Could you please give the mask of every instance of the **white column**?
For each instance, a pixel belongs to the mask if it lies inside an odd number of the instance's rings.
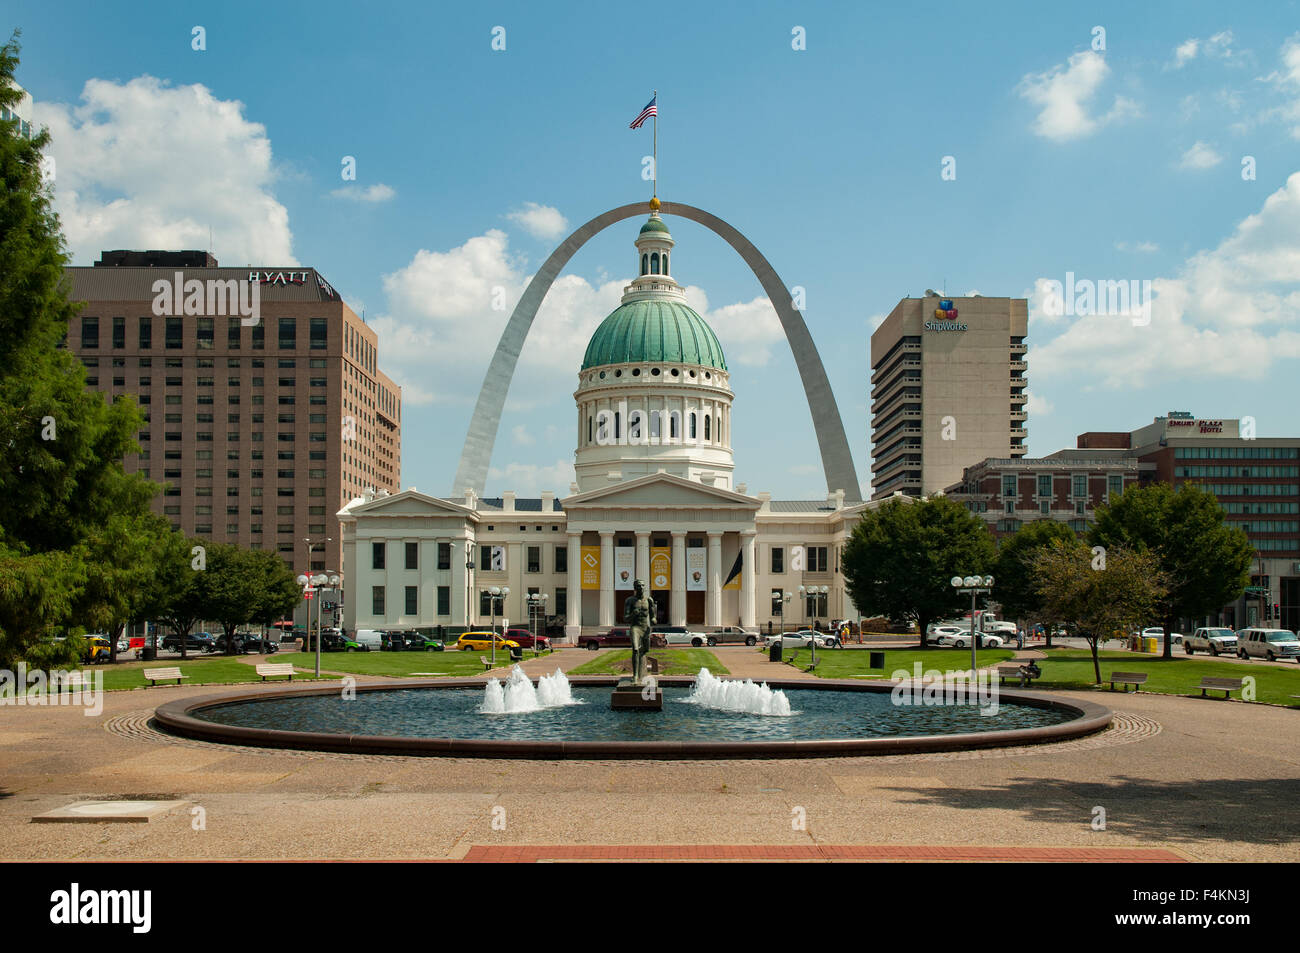
[[[722,532],[711,530],[708,534],[708,565],[707,570],[708,588],[706,596],[706,624],[712,626],[722,625],[721,594]]]
[[[672,565],[671,588],[669,620],[671,625],[677,626],[686,625],[686,533],[681,531],[672,531]]]
[[[756,625],[755,586],[756,576],[756,531],[743,531],[741,535],[742,555],[742,565],[740,619],[742,627],[750,627]]]
[[[567,536],[567,582],[566,639],[575,643],[580,632],[582,601],[583,593],[581,587],[581,532],[569,530]]]
[[[651,591],[650,568],[650,536],[649,531],[636,531],[635,572],[635,579],[641,579],[645,584],[645,588],[647,595]]]
[[[614,604],[614,562],[613,531],[599,531],[601,551],[599,618],[600,626],[613,626],[615,617]]]

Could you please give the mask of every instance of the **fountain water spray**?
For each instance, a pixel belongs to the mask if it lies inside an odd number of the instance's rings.
[[[531,712],[549,708],[583,703],[573,698],[569,681],[559,668],[551,675],[542,676],[535,687],[519,665],[514,665],[504,685],[496,678],[491,678],[484,689],[484,698],[478,712],[491,714]]]
[[[706,707],[729,711],[761,715],[787,717],[792,714],[789,700],[783,691],[770,689],[766,683],[757,684],[748,679],[742,681],[722,680],[712,675],[707,668],[702,668],[697,675],[691,691],[686,701]]]

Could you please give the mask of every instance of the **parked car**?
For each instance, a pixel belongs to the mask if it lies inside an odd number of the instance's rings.
[[[351,639],[357,643],[362,651],[379,651],[382,647],[382,637],[383,633],[379,630],[367,629],[357,629],[352,634]]]
[[[708,643],[708,636],[703,632],[691,630],[685,626],[660,625],[652,627],[652,633],[662,638],[663,644],[668,646],[679,645],[687,645],[695,647],[702,647]]]
[[[505,637],[516,642],[521,648],[530,649],[548,650],[552,647],[549,638],[543,635],[534,638],[533,632],[524,628],[509,628],[505,633]],[[537,645],[533,646],[535,640]]]
[[[211,633],[205,632],[191,632],[185,636],[185,645],[186,651],[193,651],[212,652],[216,650],[215,640]],[[181,642],[181,637],[175,633],[170,633],[161,639],[161,649],[180,652]]]
[[[407,651],[444,651],[445,647],[444,642],[432,636],[414,632],[403,633]]]
[[[86,648],[83,658],[85,663],[91,664],[110,661],[111,655],[111,643],[107,637],[97,634],[85,635]]]
[[[955,636],[959,635],[963,632],[969,633],[969,627],[964,629],[956,623],[937,623],[927,626],[926,643],[941,644],[940,639],[944,636]]]
[[[1191,655],[1198,651],[1204,651],[1216,656],[1223,654],[1236,654],[1238,643],[1236,635],[1231,628],[1221,627],[1202,627],[1195,630],[1192,635],[1183,640],[1183,646],[1186,654]]]
[[[724,626],[706,635],[706,642],[709,646],[723,644],[743,644],[753,646],[759,641],[757,632],[746,630],[738,626]]]
[[[970,633],[968,629],[953,633],[943,633],[937,640],[937,644],[941,646],[958,648],[958,649],[970,647]],[[981,639],[981,643],[984,648],[992,648],[1001,647],[1004,643],[1004,638],[1000,635],[989,633],[982,633],[977,630],[976,635]]]
[[[1251,627],[1237,632],[1238,645],[1237,652],[1239,658],[1257,657],[1270,661],[1293,658],[1300,662],[1300,642],[1295,633],[1289,630],[1257,627]]]
[[[807,648],[810,643],[816,643],[817,647],[824,648],[839,648],[840,644],[838,637],[833,633],[824,633],[809,629],[797,630],[799,631],[785,633],[776,637],[780,642],[783,649],[794,649]]]
[[[475,650],[480,651],[491,651],[494,640],[497,650],[519,649],[518,643],[505,638],[500,634],[484,631],[470,631],[461,634],[456,643],[456,648],[465,651]]]
[[[234,654],[245,653],[252,654],[256,653],[271,654],[279,651],[278,644],[256,633],[250,632],[236,632],[233,637],[233,646],[228,651],[228,640],[224,633],[218,636],[214,641],[216,651],[223,653],[229,652]]]
[[[583,647],[589,650],[595,650],[612,647],[631,647],[631,639],[627,627],[620,626],[612,628],[607,632],[593,635],[582,636],[580,642]],[[652,629],[652,633],[650,641],[652,647],[663,647],[666,643],[661,635]]]

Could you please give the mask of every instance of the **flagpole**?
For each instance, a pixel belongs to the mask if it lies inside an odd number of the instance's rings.
[[[653,99],[656,105],[656,112],[654,118],[653,136],[654,140],[653,149],[654,174],[653,185],[653,196],[657,198],[657,173],[658,169],[657,160],[657,117],[658,113],[657,106],[657,89],[653,91]]]

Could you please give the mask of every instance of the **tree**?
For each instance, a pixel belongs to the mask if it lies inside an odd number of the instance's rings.
[[[141,607],[141,616],[161,622],[179,637],[182,658],[187,657],[187,637],[193,628],[204,616],[206,594],[201,584],[206,568],[206,540],[187,538],[181,532],[172,531],[165,539],[157,554],[154,585],[150,596]]]
[[[1155,609],[1167,636],[1173,632],[1180,618],[1196,620],[1239,598],[1248,582],[1255,551],[1244,531],[1225,523],[1223,507],[1215,496],[1195,484],[1185,483],[1175,489],[1165,482],[1126,490],[1116,501],[1098,508],[1095,523],[1088,535],[1089,545],[1104,547],[1105,562],[1109,565],[1111,548],[1122,546],[1151,554],[1168,581],[1168,594]],[[1172,639],[1164,639],[1164,658],[1172,658]]]
[[[1107,552],[1105,568],[1096,568],[1091,549],[1080,540],[1056,540],[1036,551],[1033,557],[1033,573],[1044,611],[1052,618],[1066,622],[1070,629],[1087,640],[1092,654],[1096,682],[1101,683],[1098,649],[1100,641],[1111,638],[1116,632],[1126,632],[1146,618],[1167,594],[1167,581],[1152,554],[1119,547]]]
[[[277,618],[292,610],[302,596],[292,573],[276,553],[241,549],[233,544],[213,543],[208,546],[208,565],[200,583],[206,615],[220,623],[226,636],[226,652],[233,651],[235,633],[244,623]]]
[[[928,647],[925,636],[929,623],[961,612],[968,599],[949,584],[952,576],[986,572],[993,564],[996,548],[982,520],[959,504],[941,496],[918,500],[890,499],[876,509],[864,511],[845,548],[842,562],[848,593],[860,612],[882,613],[896,623],[917,622],[921,647]]]
[[[137,491],[147,481],[125,473],[120,460],[129,452],[140,451],[133,437],[143,421],[129,397],[109,403],[86,387],[84,366],[61,345],[80,306],[69,301],[64,268],[69,262],[41,170],[49,136],[44,130],[29,140],[18,134],[15,122],[0,122],[0,178],[6,184],[0,206],[0,382],[0,530],[0,662],[30,657],[48,662],[71,662],[80,651],[78,635],[94,600],[87,595],[95,538],[114,516],[129,519],[148,511],[148,496]],[[13,85],[19,49],[17,32],[0,50],[0,105],[15,108],[20,95]],[[60,643],[53,637],[62,634],[75,636]]]
[[[1041,597],[1034,577],[1033,560],[1043,548],[1058,540],[1068,543],[1078,540],[1076,534],[1068,525],[1053,519],[1041,519],[1025,524],[1012,535],[1001,541],[993,573],[996,582],[997,600],[1001,605],[1003,617],[1031,624],[1043,622],[1047,629],[1047,646],[1051,646],[1053,620],[1045,616]]]

